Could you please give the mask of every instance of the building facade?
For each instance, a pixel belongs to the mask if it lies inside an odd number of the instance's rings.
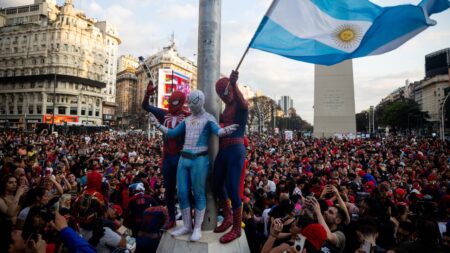
[[[175,44],[172,40],[169,46],[165,47],[160,51],[144,60],[149,67],[154,80],[152,80],[155,85],[159,85],[161,70],[173,71],[190,77],[190,89],[197,89],[197,66],[189,59],[180,55],[177,50]],[[147,122],[144,118],[147,113],[141,107],[141,103],[144,97],[149,80],[149,79],[141,64],[137,70],[136,74],[137,78],[137,85],[136,100],[138,105],[137,114],[140,123],[136,128],[146,128]],[[153,103],[157,106],[157,100],[153,98]]]
[[[120,55],[117,61],[117,73],[119,73],[127,69],[136,69],[140,66],[139,65],[138,59],[131,55],[122,55],[121,57]]]
[[[450,48],[446,48],[429,54],[425,56],[425,75],[424,79],[410,83],[411,82],[406,81],[406,85],[397,89],[381,100],[380,104],[376,107],[398,101],[404,98],[414,100],[420,107],[422,112],[427,112],[429,117],[427,120],[434,131],[438,132],[440,131],[442,116],[442,109],[446,97],[445,90],[450,87]]]
[[[120,42],[116,32],[105,22],[98,22],[94,19],[87,17],[80,11],[75,9],[71,0],[66,0],[63,6],[58,6],[54,0],[35,0],[34,4],[8,8],[0,10],[5,20],[4,25],[0,27],[0,120],[10,126],[31,127],[35,123],[42,122],[60,124],[66,122],[71,122],[83,124],[102,124],[105,111],[104,103],[115,100],[115,96],[108,96],[109,90],[115,83],[116,60],[112,60],[117,54],[112,48],[117,47]],[[113,61],[112,71],[108,62]],[[111,43],[113,36],[115,45]],[[107,45],[110,38],[110,47]]]
[[[442,107],[445,97],[445,93],[444,89],[450,87],[449,78],[449,74],[444,75],[436,75],[431,78],[423,80],[422,81],[420,86],[422,98],[421,99],[421,110],[428,113],[429,117],[429,121],[433,122],[438,127],[441,120],[441,113]]]
[[[130,67],[118,73],[117,78],[117,92],[116,99],[118,107],[116,112],[117,126],[122,129],[129,128],[131,124],[131,126],[135,125],[136,115],[137,109],[140,104],[137,100],[137,84],[136,69]]]
[[[292,108],[293,108],[293,100],[288,96],[281,96],[280,101],[279,99],[278,104],[281,108],[286,116],[289,115],[289,109]]]

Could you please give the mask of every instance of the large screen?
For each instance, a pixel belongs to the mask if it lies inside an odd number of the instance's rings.
[[[168,100],[170,96],[173,92],[177,90],[183,92],[187,96],[190,91],[191,77],[171,69],[159,69],[158,88],[158,108],[168,109],[168,104],[169,106]]]

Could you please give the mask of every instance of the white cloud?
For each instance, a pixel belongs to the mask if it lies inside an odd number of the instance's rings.
[[[191,4],[168,4],[170,5],[165,5],[163,8],[158,10],[157,13],[165,19],[168,20],[174,20],[177,22],[183,22],[187,20],[196,20],[198,16],[198,7]]]

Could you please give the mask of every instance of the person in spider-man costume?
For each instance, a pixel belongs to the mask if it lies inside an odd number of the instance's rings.
[[[175,222],[175,204],[176,182],[177,169],[180,156],[180,152],[184,143],[184,136],[179,136],[179,137],[171,139],[164,137],[163,156],[163,163],[162,170],[164,179],[165,197],[169,215],[169,228],[173,227]],[[185,94],[179,91],[174,91],[169,98],[168,110],[166,110],[153,106],[149,104],[149,97],[155,93],[156,88],[150,80],[142,104],[143,109],[153,114],[161,124],[169,128],[174,128],[187,117],[191,114],[183,108],[186,98]]]
[[[244,134],[247,122],[248,114],[248,103],[244,98],[237,85],[238,75],[238,71],[232,71],[230,78],[222,78],[216,82],[216,91],[218,95],[225,104],[225,108],[223,112],[220,116],[220,124],[224,127],[235,124],[239,125],[238,129],[230,135],[219,138],[219,151],[215,161],[214,170],[214,183],[216,196],[219,198],[219,207],[223,210],[224,216],[224,220],[221,225],[215,228],[213,232],[220,233],[224,232],[232,225],[232,230],[220,237],[220,243],[228,243],[241,236],[242,206],[240,192],[240,184],[241,174],[245,159]],[[230,206],[228,199],[231,199],[232,210]]]

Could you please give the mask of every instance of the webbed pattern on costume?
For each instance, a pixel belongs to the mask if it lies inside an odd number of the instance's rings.
[[[242,140],[237,142],[239,143],[243,143],[243,139],[245,132],[245,127],[247,123],[248,114],[248,110],[242,110],[237,103],[233,102],[234,103],[226,105],[224,112],[220,115],[220,122],[222,127],[228,126],[232,124],[238,124],[239,126],[236,131],[229,135],[224,137],[220,138],[220,143],[221,147],[228,146],[226,143],[231,144],[238,143],[235,141],[227,141],[230,139],[234,139],[238,138]]]
[[[176,154],[180,152],[183,146],[184,138],[185,137],[182,135],[175,138],[170,138],[164,137],[164,152],[165,152],[169,154]],[[180,114],[174,115],[170,113],[164,115],[164,120],[163,125],[169,128],[174,128],[185,119],[188,114],[187,112],[182,111]]]
[[[187,150],[196,153],[202,152],[208,150],[208,140],[212,130],[216,134],[217,134],[219,127],[216,122],[215,118],[210,114],[206,112],[196,116],[191,116],[187,117],[185,121],[186,125],[186,133],[188,133],[186,136],[184,145],[182,150]]]

